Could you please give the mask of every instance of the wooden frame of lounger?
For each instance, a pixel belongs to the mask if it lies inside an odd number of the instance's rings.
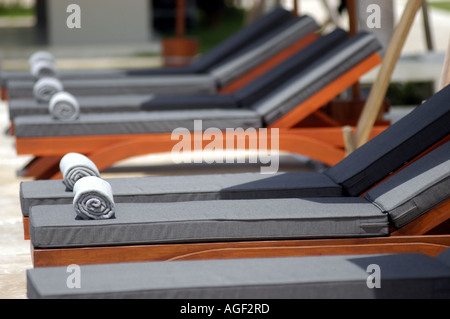
[[[23,176],[38,179],[55,179],[60,178],[58,163],[62,156],[70,152],[76,152],[84,154],[92,159],[101,171],[117,162],[131,157],[154,153],[171,152],[173,146],[179,142],[171,140],[171,133],[163,133],[161,134],[107,135],[87,136],[41,137],[16,137],[16,149],[18,155],[32,155],[36,158],[26,167]],[[364,74],[381,62],[380,56],[376,52],[335,80],[267,128],[279,128],[279,150],[288,152],[301,154],[329,165],[334,165],[345,157],[345,143],[341,127],[299,128],[294,128],[297,124],[319,109],[357,81]],[[372,130],[372,138],[384,130],[387,126],[375,126]],[[224,144],[227,138],[224,136]]]
[[[66,266],[72,264],[100,264],[130,262],[211,259],[246,258],[326,255],[394,253],[422,253],[431,256],[435,256],[450,247],[450,235],[448,221],[450,217],[450,201],[448,200],[440,205],[398,230],[392,230],[389,237],[328,239],[285,240],[195,243],[134,245],[93,247],[44,249],[31,247],[32,259],[34,267]],[[428,234],[440,227],[446,228],[443,235]]]

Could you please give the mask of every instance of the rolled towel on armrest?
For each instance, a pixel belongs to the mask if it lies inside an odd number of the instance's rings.
[[[53,63],[55,62],[55,58],[50,52],[46,51],[37,51],[30,56],[29,61],[30,66],[32,66],[38,62],[41,61],[47,61]]]
[[[45,77],[40,79],[34,84],[33,89],[33,94],[37,101],[42,102],[49,102],[55,94],[64,90],[63,84],[59,80],[55,78],[49,77]]]
[[[78,119],[80,111],[80,107],[78,102],[76,98],[71,94],[67,92],[63,91],[57,93],[53,95],[49,103],[49,111],[55,119],[60,120],[66,120],[68,121]]]
[[[31,66],[31,70],[30,71],[33,77],[37,79],[48,77],[57,77],[57,71],[55,66],[53,62],[46,60],[40,60],[42,61],[38,61]]]
[[[114,218],[115,214],[115,205],[113,197],[112,189],[109,183],[102,179],[94,176],[91,176],[80,179],[74,186],[74,197],[73,204],[77,215],[83,219],[93,219],[97,220]]]
[[[63,176],[63,182],[68,189],[72,190],[76,182],[81,179],[89,176],[93,176],[100,177],[100,173],[98,169],[94,163],[87,157],[81,154],[75,153],[68,153],[61,159],[60,164],[60,170]]]

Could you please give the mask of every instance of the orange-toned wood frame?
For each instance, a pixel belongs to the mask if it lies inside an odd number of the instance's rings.
[[[96,164],[102,170],[121,160],[136,156],[153,153],[170,152],[179,141],[172,141],[170,132],[162,134],[110,135],[100,136],[85,136],[16,138],[16,148],[19,155],[32,155],[36,157],[26,169],[24,176],[33,177],[37,179],[60,178],[57,163],[64,154],[71,152],[77,152],[89,156]],[[279,150],[301,154],[329,165],[334,165],[345,157],[344,141],[341,127],[302,128],[292,128],[297,124],[316,111],[358,80],[362,75],[380,63],[381,59],[378,54],[374,54],[331,83],[269,127],[269,129],[279,128]],[[384,130],[387,126],[373,127],[372,138]],[[210,143],[210,141],[204,141],[203,147]],[[226,136],[223,137],[224,143],[226,143]]]
[[[450,247],[450,231],[443,235],[426,234],[450,219],[450,200],[447,201],[400,229],[392,231],[389,237],[298,240],[248,241],[230,242],[196,243],[140,245],[49,249],[43,249],[31,247],[34,267],[66,266],[72,264],[100,264],[130,262],[206,259],[249,258],[267,257],[360,254],[393,253],[423,253],[431,256],[435,256]]]

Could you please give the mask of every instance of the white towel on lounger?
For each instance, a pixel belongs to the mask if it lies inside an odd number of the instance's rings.
[[[55,119],[60,120],[70,121],[78,118],[80,113],[80,107],[78,102],[74,96],[67,92],[63,91],[57,93],[53,95],[49,103],[49,111]]]
[[[81,154],[75,153],[68,153],[61,159],[60,164],[60,170],[63,176],[63,182],[68,189],[72,190],[76,182],[80,179],[85,177],[92,176],[100,177],[100,173],[98,169],[94,163],[87,157]]]
[[[74,197],[73,204],[77,215],[83,219],[94,219],[96,220],[113,218],[115,214],[115,205],[113,197],[112,189],[109,183],[102,179],[94,176],[91,176],[80,179],[74,186]]]

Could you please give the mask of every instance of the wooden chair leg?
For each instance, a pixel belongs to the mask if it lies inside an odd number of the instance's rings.
[[[54,174],[55,170],[59,170],[59,162],[62,156],[44,156],[42,157],[37,157],[32,160],[23,170],[22,175],[24,177],[33,177],[36,179],[47,179],[51,178]]]

